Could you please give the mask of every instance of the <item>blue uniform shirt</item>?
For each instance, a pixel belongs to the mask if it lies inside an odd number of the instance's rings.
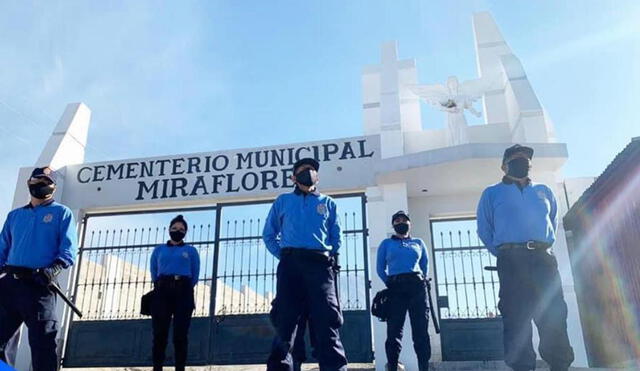
[[[513,182],[506,178],[502,182],[491,186],[485,189],[478,204],[477,215],[477,227],[479,237],[491,253],[497,256],[499,245],[506,243],[523,243],[529,241],[545,242],[551,244],[555,241],[555,235],[558,222],[556,198],[550,188],[543,184],[529,183],[521,189]]]
[[[422,240],[418,238],[400,238],[393,236],[382,241],[378,249],[377,256],[377,272],[382,281],[386,282],[389,276],[405,273],[420,273],[426,278],[428,271],[428,255],[426,246]]]
[[[328,251],[332,254],[336,254],[341,246],[341,230],[335,201],[330,197],[317,192],[305,194],[296,188],[294,192],[280,195],[274,202],[268,215],[263,232],[263,239],[267,249],[278,259],[282,248],[299,248]]]
[[[72,211],[67,207],[52,200],[35,207],[30,204],[12,211],[8,215],[0,235],[0,267],[7,265],[23,267],[35,269],[49,267],[57,260],[61,261],[65,267],[72,265],[76,258],[78,248],[77,243],[76,225]]]
[[[150,261],[150,269],[152,281],[156,281],[162,275],[177,275],[191,277],[191,282],[192,286],[196,285],[199,277],[200,263],[199,254],[194,246],[185,244],[171,245],[167,243],[156,247],[152,253]]]

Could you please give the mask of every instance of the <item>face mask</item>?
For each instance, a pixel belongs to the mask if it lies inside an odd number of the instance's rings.
[[[529,159],[520,157],[512,160],[508,162],[508,170],[507,174],[515,178],[524,178],[528,176],[529,170]]]
[[[186,234],[185,232],[179,231],[170,231],[170,236],[172,241],[177,242],[178,242],[182,241]]]
[[[29,184],[29,188],[30,194],[34,197],[38,199],[45,199],[54,192],[54,186],[43,183],[37,183],[35,184]]]
[[[307,169],[295,175],[297,183],[298,183],[304,186],[309,187],[313,186],[315,183],[315,179],[313,179],[317,177],[312,176],[311,169]]]
[[[393,225],[393,227],[397,234],[404,235],[409,231],[409,224],[407,223],[401,223]]]

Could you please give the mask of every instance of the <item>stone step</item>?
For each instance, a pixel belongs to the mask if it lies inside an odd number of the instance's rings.
[[[459,371],[482,370],[491,370],[510,371],[511,369],[502,361],[467,361],[465,362],[435,362],[430,364],[430,370],[435,371]],[[592,370],[606,371],[609,370],[630,370],[636,368],[589,368],[573,367],[569,369],[573,371]],[[548,365],[543,361],[538,361],[536,370],[549,370]],[[415,371],[408,369],[404,371]]]
[[[460,371],[483,370],[501,370],[509,371],[510,369],[501,361],[468,361],[466,362],[434,362],[430,364],[430,370],[435,371]],[[265,365],[236,365],[234,366],[215,366],[193,367],[187,367],[187,371],[265,371]],[[620,368],[587,368],[573,367],[569,369],[572,371],[581,371],[592,370],[596,371],[635,370],[640,370],[640,362],[636,363],[630,363]],[[151,368],[139,367],[132,367],[130,368],[96,368],[68,369],[76,371],[151,371]],[[349,364],[349,370],[360,371],[375,371],[374,365],[369,362],[364,364]],[[319,371],[318,364],[304,364],[302,370],[309,371]],[[548,366],[543,361],[539,361],[536,370],[544,371],[549,370]],[[165,367],[164,371],[173,371],[173,368]],[[416,371],[418,370],[406,369],[403,371]]]

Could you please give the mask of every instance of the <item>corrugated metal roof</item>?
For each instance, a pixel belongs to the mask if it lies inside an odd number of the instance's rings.
[[[612,189],[620,184],[618,180],[625,175],[620,171],[629,166],[640,166],[640,137],[634,137],[631,141],[613,160],[606,168],[601,175],[597,177],[593,183],[580,197],[573,205],[564,217],[564,222],[565,226],[571,229],[572,222],[577,218],[581,210],[590,205],[593,201],[598,199],[600,195],[605,195]]]

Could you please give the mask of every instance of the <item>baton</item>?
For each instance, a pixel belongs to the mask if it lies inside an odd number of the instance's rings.
[[[48,287],[56,294],[61,297],[61,298],[73,311],[75,313],[81,318],[83,315],[82,313],[68,297],[64,294],[62,290],[58,285],[57,283],[53,282],[51,282]]]
[[[485,265],[484,270],[491,271],[496,271],[498,270],[496,266],[486,266]]]
[[[426,279],[427,287],[427,291],[431,316],[432,317],[435,330],[435,331],[438,335],[440,333],[440,329],[433,304],[431,293],[431,285],[430,287],[431,278]]]
[[[335,254],[333,257],[333,261],[332,268],[334,275],[334,286],[336,294],[339,312],[342,314],[339,288],[338,277],[340,269],[338,258],[339,254]]]

